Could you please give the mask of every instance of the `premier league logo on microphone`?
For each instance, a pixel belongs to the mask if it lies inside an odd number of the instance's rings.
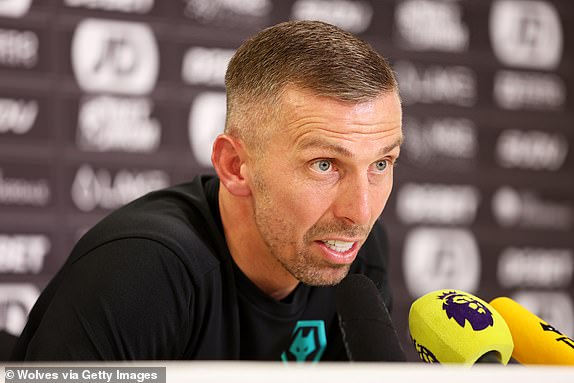
[[[442,309],[446,312],[447,317],[450,319],[454,318],[459,325],[464,328],[465,326],[465,322],[468,321],[474,331],[478,331],[483,330],[490,326],[493,326],[493,317],[491,311],[483,304],[470,295],[465,294],[459,291],[448,291],[437,297],[443,301]]]

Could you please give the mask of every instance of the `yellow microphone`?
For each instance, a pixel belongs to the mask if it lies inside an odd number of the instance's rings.
[[[513,342],[511,333],[506,323],[500,314],[490,305],[478,297],[459,290],[439,290],[427,294],[419,298],[412,304],[409,314],[409,328],[412,341],[421,359],[429,363],[452,363],[468,365],[483,362],[497,362],[506,365],[510,359],[513,349]]]
[[[512,357],[522,364],[574,365],[574,341],[540,318],[535,315],[519,304],[511,299],[506,297],[499,297],[490,302],[493,307],[503,316],[510,329],[513,339],[515,345]]]

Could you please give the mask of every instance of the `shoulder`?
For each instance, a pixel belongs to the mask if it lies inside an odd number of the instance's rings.
[[[215,245],[221,237],[208,202],[198,185],[186,184],[148,194],[109,215],[87,232],[77,244],[64,266],[45,289],[32,312],[21,341],[20,356],[32,359],[58,358],[62,360],[73,359],[174,359],[184,355],[190,343],[198,337],[194,316],[205,309],[205,295],[221,295],[222,268],[220,255],[223,251]]]
[[[150,359],[173,359],[183,354],[191,334],[192,323],[191,310],[194,304],[195,288],[185,269],[168,248],[148,239],[130,238],[105,243],[93,249],[82,257],[66,265],[43,293],[33,310],[22,336],[21,357],[32,360]]]
[[[218,228],[206,197],[201,187],[201,180],[197,179],[190,183],[156,191],[148,194],[111,213],[86,233],[76,245],[68,262],[75,262],[87,255],[101,257],[103,252],[95,250],[104,247],[110,249],[121,249],[120,253],[124,255],[131,253],[141,256],[161,253],[164,257],[168,256],[176,258],[178,263],[195,274],[202,274],[218,266],[220,262],[219,254],[225,247],[225,240]],[[145,243],[146,250],[142,252],[132,248]]]

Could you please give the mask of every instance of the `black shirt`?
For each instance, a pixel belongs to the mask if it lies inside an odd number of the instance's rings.
[[[189,183],[149,193],[112,213],[88,231],[76,245],[66,263],[42,293],[31,313],[13,354],[13,360],[173,360],[182,359],[205,360],[270,360],[293,359],[293,354],[289,352],[295,328],[301,324],[323,322],[327,341],[320,360],[346,360],[334,306],[334,287],[312,287],[301,283],[290,295],[281,301],[276,301],[261,291],[237,267],[229,253],[223,233],[218,204],[219,179],[209,176],[200,176]],[[377,222],[351,268],[351,272],[365,274],[375,282],[389,308],[391,303],[386,268],[387,240],[381,223]]]

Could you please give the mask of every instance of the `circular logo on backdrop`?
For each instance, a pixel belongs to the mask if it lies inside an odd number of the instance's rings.
[[[453,229],[420,227],[409,232],[405,239],[403,254],[403,270],[406,286],[411,296],[416,297],[449,286],[454,289],[470,292],[474,292],[478,288],[481,270],[481,262],[479,250],[474,236],[470,231],[462,229]]]
[[[550,2],[534,1],[501,0],[496,2],[492,5],[489,22],[490,28],[490,38],[494,53],[499,60],[506,65],[526,68],[547,69],[555,69],[562,59],[563,40],[561,22],[557,11]]]

